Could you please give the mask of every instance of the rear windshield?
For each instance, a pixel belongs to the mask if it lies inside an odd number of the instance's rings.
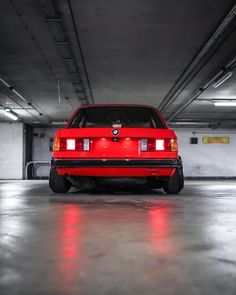
[[[69,128],[166,128],[156,112],[150,108],[140,107],[119,107],[113,106],[111,107],[93,107],[81,109],[75,116],[69,126]]]

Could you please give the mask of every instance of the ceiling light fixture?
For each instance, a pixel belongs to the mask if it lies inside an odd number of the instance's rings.
[[[18,119],[18,117],[9,109],[4,109],[4,114],[8,117],[15,121],[19,120]]]
[[[58,121],[57,121],[52,121],[51,124],[54,125],[64,125],[67,123],[63,121],[62,122]]]
[[[236,102],[234,101],[222,101],[220,102],[214,102],[214,105],[217,106],[236,106]]]
[[[230,71],[228,72],[227,72],[222,76],[214,82],[212,86],[215,88],[219,87],[221,85],[233,75],[233,73],[234,72]]]
[[[42,116],[43,114],[39,109],[39,108],[35,106],[32,102],[23,97],[16,89],[4,80],[5,79],[0,78],[0,82],[1,82],[10,90],[20,98],[26,103],[30,106],[36,111],[37,111],[39,116]]]
[[[170,125],[209,125],[209,122],[201,121],[203,122],[198,121],[200,122],[194,121],[177,121],[173,122],[169,122]]]

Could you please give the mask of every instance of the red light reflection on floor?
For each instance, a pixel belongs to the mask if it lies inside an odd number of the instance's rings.
[[[65,287],[68,292],[73,290],[73,285],[71,283],[79,280],[79,270],[81,253],[80,236],[81,210],[79,206],[75,205],[64,206],[58,225],[58,230],[59,232],[57,244],[58,273],[61,280],[60,284],[62,288]]]
[[[150,232],[150,241],[154,247],[154,251],[159,254],[163,254],[168,255],[173,254],[174,250],[174,247],[171,242],[171,238],[170,217],[170,208],[168,208],[168,203],[166,207],[165,204],[161,204],[165,206],[149,211],[148,216],[149,220]]]

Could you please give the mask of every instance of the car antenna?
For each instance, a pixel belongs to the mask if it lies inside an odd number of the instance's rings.
[[[60,81],[58,78],[58,98],[59,104],[60,118],[60,130],[62,127],[62,117],[61,102],[61,94],[60,85]]]

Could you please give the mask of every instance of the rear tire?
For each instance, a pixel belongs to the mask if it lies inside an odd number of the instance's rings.
[[[63,176],[59,175],[54,167],[51,167],[49,177],[49,186],[51,190],[55,193],[64,193],[68,192],[71,187],[71,183]]]
[[[163,186],[163,190],[168,194],[177,194],[183,189],[184,185],[184,179],[182,166],[181,168],[177,168],[173,176],[171,177],[166,181],[164,181]]]

